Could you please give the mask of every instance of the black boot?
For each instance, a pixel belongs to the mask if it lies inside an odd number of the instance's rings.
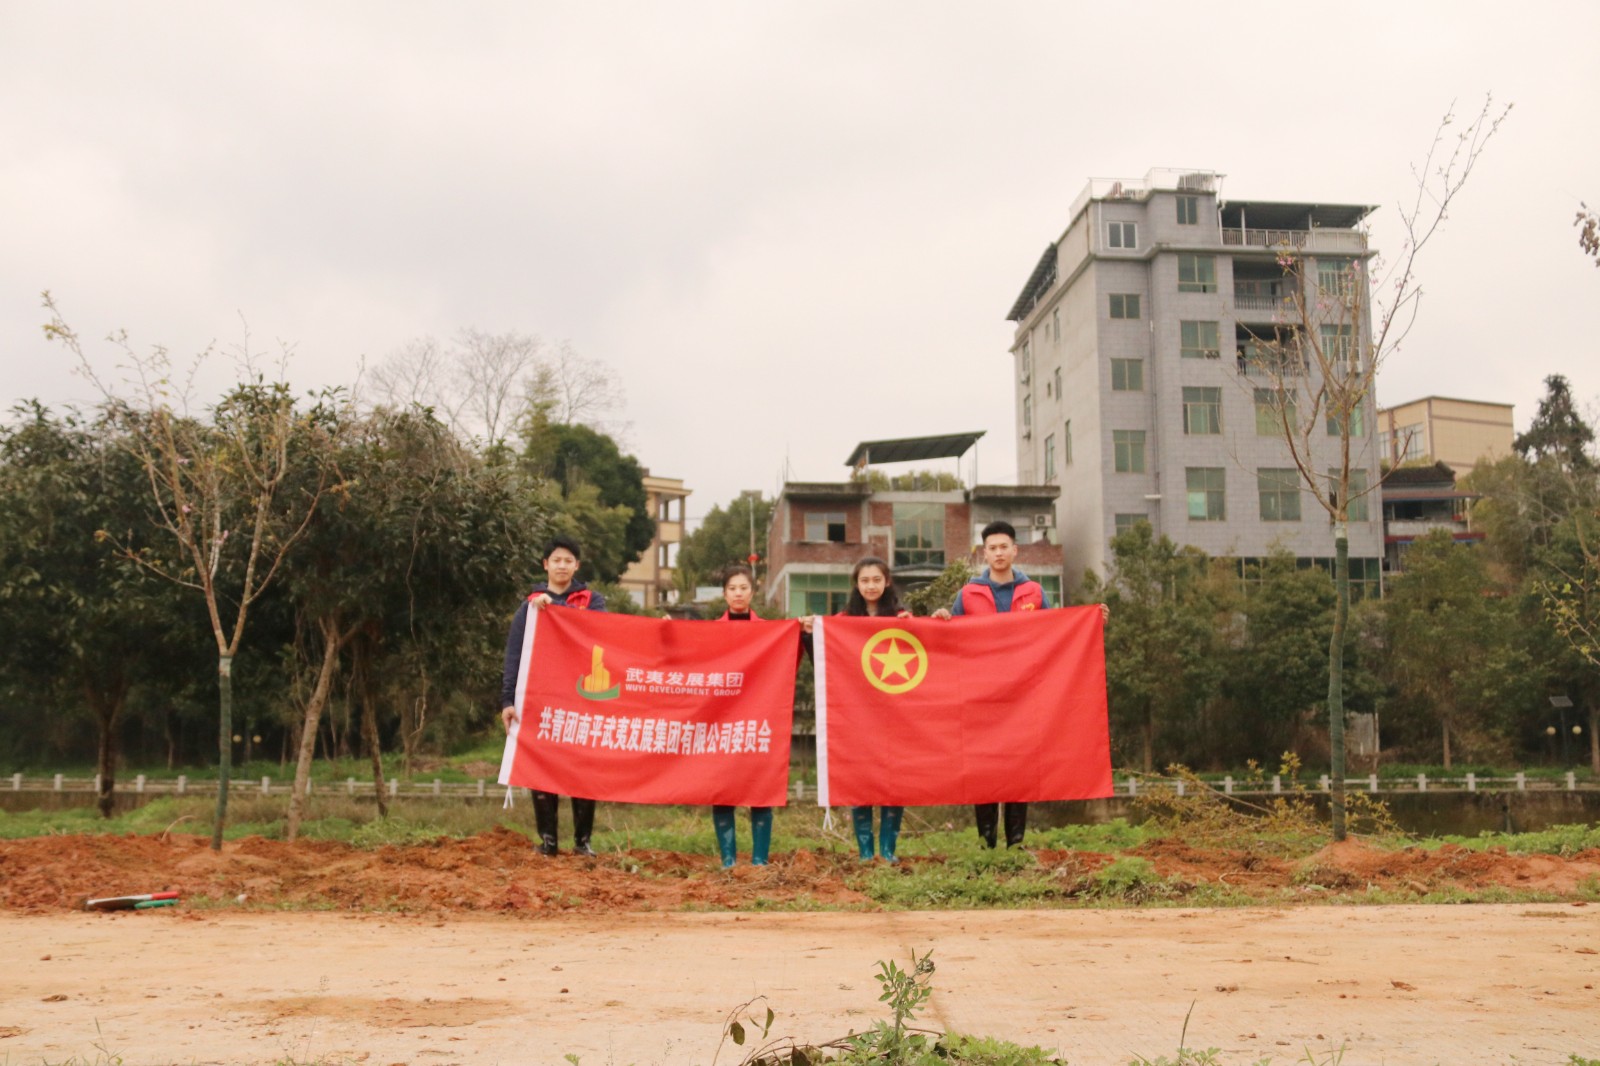
[[[1004,808],[1004,827],[1006,844],[1007,848],[1022,846],[1026,829],[1027,811],[1027,804],[1019,803],[1007,803]]]
[[[571,802],[574,826],[574,850],[577,855],[591,857],[595,855],[590,843],[596,807],[596,800],[573,797]]]
[[[979,835],[986,847],[993,849],[997,844],[998,804],[975,804],[974,809],[976,827]]]
[[[536,831],[540,842],[536,847],[541,855],[554,856],[558,854],[557,837],[559,810],[559,796],[553,793],[530,789],[535,815]]]

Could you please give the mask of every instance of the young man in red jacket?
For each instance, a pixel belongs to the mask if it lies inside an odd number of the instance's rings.
[[[959,592],[951,610],[941,609],[933,613],[935,618],[948,619],[955,615],[977,615],[1046,609],[1051,606],[1041,585],[1013,566],[1018,551],[1014,526],[1004,521],[993,521],[982,529],[982,542],[986,569],[981,576],[970,579]],[[1006,847],[1020,846],[1026,833],[1027,803],[1007,803],[1003,806]],[[997,830],[1000,819],[1000,804],[975,804],[974,811],[977,830],[988,848],[997,847]]]

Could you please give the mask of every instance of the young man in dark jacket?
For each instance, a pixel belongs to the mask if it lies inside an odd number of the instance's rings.
[[[581,560],[581,549],[575,540],[558,536],[547,544],[542,562],[547,581],[536,586],[518,609],[512,621],[506,644],[502,686],[502,720],[507,733],[516,716],[515,701],[529,607],[543,608],[553,606],[605,611],[605,598],[576,577]],[[540,839],[537,848],[541,855],[554,856],[558,853],[559,794],[530,789],[535,814],[536,830]],[[574,850],[578,855],[594,856],[590,843],[595,811],[595,800],[571,797],[574,831]]]

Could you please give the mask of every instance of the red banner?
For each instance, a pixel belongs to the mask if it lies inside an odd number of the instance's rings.
[[[835,617],[819,620],[816,633],[819,800],[820,805],[922,805],[1069,800],[1112,795],[1102,617],[1097,606],[938,620]]]
[[[589,798],[636,803],[781,806],[785,803],[799,638],[797,622],[716,622],[672,621],[554,607],[530,612],[516,700],[518,714],[508,738],[499,783]]]

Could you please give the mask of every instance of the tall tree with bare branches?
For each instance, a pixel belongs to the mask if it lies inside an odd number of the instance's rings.
[[[122,395],[103,379],[49,293],[45,293],[46,336],[68,348],[82,373],[100,389],[106,418],[144,474],[149,518],[159,544],[124,543],[124,555],[145,569],[197,594],[204,602],[216,648],[219,695],[219,784],[211,847],[220,851],[226,816],[232,753],[232,665],[243,644],[249,611],[277,577],[289,552],[303,535],[320,498],[330,485],[331,469],[318,464],[328,448],[307,446],[296,438],[325,436],[334,422],[330,400],[301,411],[286,382],[265,380],[247,332],[237,354],[242,381],[202,417],[190,412],[188,392],[173,385],[173,362],[166,348],[137,352],[123,332],[108,338],[129,374],[130,395]],[[286,490],[291,476],[305,463],[316,467],[294,493]]]
[[[1445,114],[1421,163],[1413,167],[1414,192],[1398,209],[1405,240],[1387,268],[1365,256],[1318,256],[1312,248],[1286,241],[1276,248],[1286,282],[1277,331],[1254,342],[1245,354],[1246,374],[1265,383],[1271,412],[1301,484],[1327,513],[1334,529],[1336,606],[1331,640],[1327,706],[1331,753],[1333,838],[1345,839],[1343,654],[1350,599],[1348,525],[1353,507],[1365,508],[1380,484],[1369,437],[1377,374],[1384,361],[1399,348],[1416,321],[1423,294],[1418,272],[1420,254],[1440,231],[1485,148],[1511,110],[1487,99],[1477,114],[1463,125],[1452,108]]]

